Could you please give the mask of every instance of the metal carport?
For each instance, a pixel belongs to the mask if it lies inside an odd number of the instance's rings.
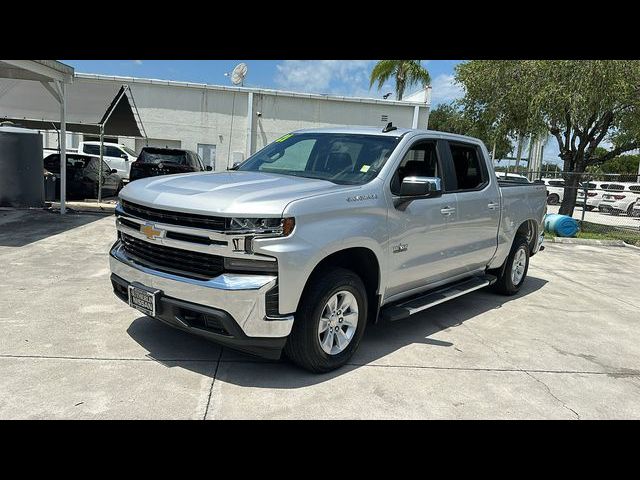
[[[10,120],[25,127],[46,130],[57,129],[60,133],[60,146],[61,167],[66,164],[66,131],[99,135],[101,139],[106,135],[136,137],[146,137],[129,85],[118,85],[87,81],[74,81],[74,68],[53,60],[0,60],[0,120]],[[66,168],[61,168],[60,209],[61,214],[65,214],[66,184]],[[100,148],[101,160],[104,148]]]

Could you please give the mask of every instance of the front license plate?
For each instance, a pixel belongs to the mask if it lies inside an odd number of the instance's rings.
[[[156,307],[159,290],[149,288],[138,284],[138,285],[128,285],[129,305],[152,317],[156,315]]]

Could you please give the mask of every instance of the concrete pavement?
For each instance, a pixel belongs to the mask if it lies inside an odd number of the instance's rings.
[[[114,217],[95,214],[74,214],[61,217],[47,212],[2,210],[0,218],[0,418],[180,418],[191,419],[250,418],[569,418],[640,418],[640,330],[637,282],[640,251],[631,248],[552,244],[532,260],[526,285],[516,297],[502,297],[483,290],[433,308],[405,322],[369,326],[362,344],[348,367],[328,374],[313,375],[284,362],[265,361],[229,350],[166,326],[128,307],[112,294],[106,255],[115,238]]]

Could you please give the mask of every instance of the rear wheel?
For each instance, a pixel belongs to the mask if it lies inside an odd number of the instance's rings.
[[[631,217],[632,216],[634,216],[633,209],[634,209],[634,205],[633,203],[628,207],[627,211],[627,215]]]
[[[547,204],[552,205],[557,205],[559,202],[559,195],[557,194],[550,194],[547,198]]]
[[[360,278],[349,270],[338,268],[316,276],[303,295],[295,319],[294,326],[285,346],[285,353],[292,362],[312,372],[327,372],[343,366],[351,357],[357,348],[365,330],[367,315],[367,299],[366,290]]]
[[[529,244],[526,238],[518,235],[515,239],[508,257],[505,262],[504,268],[498,271],[498,280],[494,283],[493,287],[496,292],[506,295],[513,295],[519,291],[526,277],[528,270],[530,253],[529,248]]]

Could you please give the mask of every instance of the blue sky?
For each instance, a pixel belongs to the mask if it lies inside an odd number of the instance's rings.
[[[203,61],[191,60],[61,60],[67,64],[73,66],[78,73],[94,73],[224,85],[231,83],[224,74],[231,71],[236,64],[244,61],[250,69],[244,86],[281,89],[313,93],[324,93],[354,96],[379,97],[393,90],[391,82],[378,92],[376,85],[369,91],[369,74],[376,60],[207,60]],[[431,74],[433,86],[434,104],[451,101],[462,93],[453,83],[454,66],[461,61],[455,60],[424,60],[423,63]]]
[[[378,91],[376,87],[369,89],[369,74],[376,60],[61,60],[75,68],[76,72],[160,79],[223,85],[230,85],[230,79],[224,75],[229,72],[240,62],[245,62],[248,66],[248,74],[244,86],[278,89],[312,93],[381,98],[386,93],[395,91],[391,82]],[[423,60],[423,64],[428,70],[432,79],[432,103],[434,107],[441,103],[448,103],[462,96],[462,90],[454,81],[454,68],[461,60]],[[550,138],[544,150],[544,161],[558,162],[558,144]],[[420,87],[414,87],[408,94]]]

